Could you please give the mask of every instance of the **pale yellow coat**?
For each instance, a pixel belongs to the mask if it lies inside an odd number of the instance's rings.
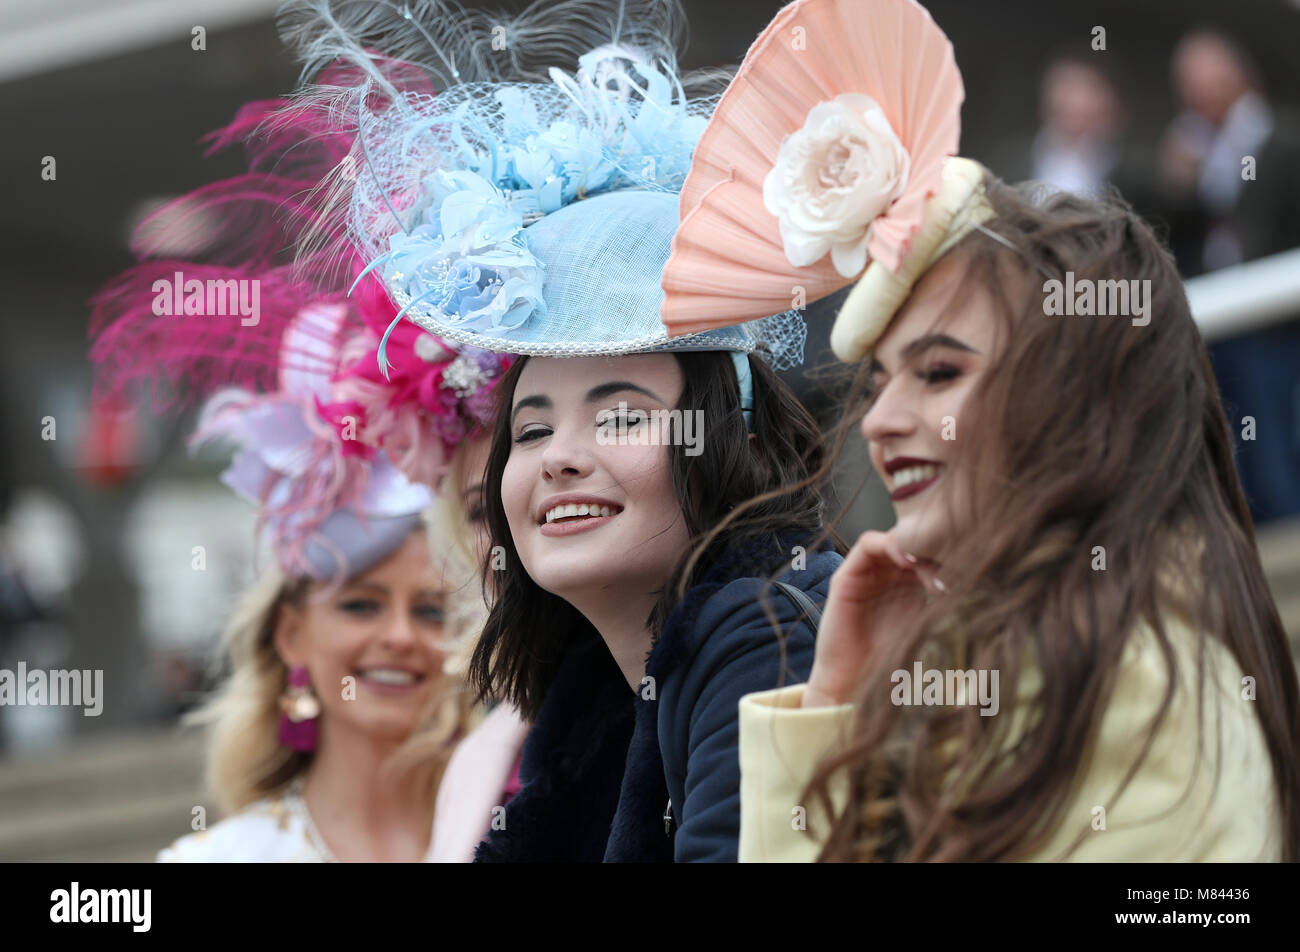
[[[1179,669],[1179,684],[1169,710],[1141,767],[1119,797],[1114,795],[1138,754],[1163,697],[1169,677],[1153,631],[1143,626],[1129,642],[1092,748],[1054,835],[1043,846],[1020,858],[1030,861],[1278,861],[1281,857],[1281,826],[1271,765],[1255,707],[1263,701],[1248,699],[1243,674],[1228,649],[1212,638],[1208,642],[1204,747],[1197,763],[1194,637],[1175,617],[1166,622]],[[810,862],[818,856],[826,820],[802,800],[802,792],[819,761],[845,739],[852,707],[801,708],[802,685],[744,696],[739,704],[742,820],[739,859],[743,862]],[[1036,671],[1022,677],[1022,693],[1029,695],[1038,688]],[[844,801],[843,784],[831,788],[837,810]],[[1082,834],[1079,847],[1064,855]]]

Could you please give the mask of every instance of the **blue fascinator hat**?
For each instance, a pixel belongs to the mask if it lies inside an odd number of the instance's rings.
[[[576,0],[537,4],[512,19],[438,3],[418,4],[311,0],[287,5],[280,18],[285,39],[298,47],[310,75],[344,62],[367,79],[355,88],[321,85],[304,88],[298,101],[315,99],[336,114],[356,116],[353,152],[320,189],[327,215],[345,216],[351,240],[367,263],[362,275],[377,274],[404,318],[445,339],[498,352],[544,356],[612,355],[687,350],[754,354],[781,371],[801,363],[806,327],[797,310],[669,340],[661,318],[661,276],[678,223],[680,190],[717,96],[691,94],[711,77],[678,74],[674,48],[683,31],[678,3]],[[577,63],[572,73],[555,65]]]

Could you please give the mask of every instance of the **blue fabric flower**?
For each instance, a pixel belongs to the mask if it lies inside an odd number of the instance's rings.
[[[587,198],[621,189],[677,190],[687,172],[693,148],[706,123],[705,115],[692,115],[677,77],[631,50],[606,45],[583,56],[574,76],[552,69],[552,84],[517,84],[477,89],[458,102],[439,96],[435,108],[404,128],[399,155],[429,154],[429,142],[436,143],[437,169],[420,180],[416,205],[420,215],[415,226],[388,238],[388,252],[374,263],[405,308],[446,327],[499,337],[548,312],[543,296],[544,262],[532,253],[526,226]]]
[[[473,171],[439,169],[425,179],[425,188],[433,200],[425,210],[424,221],[409,232],[393,235],[383,269],[386,281],[410,294],[413,306],[439,311],[450,324],[486,334],[498,334],[515,327],[542,308],[543,264],[529,252],[520,210],[500,189]]]

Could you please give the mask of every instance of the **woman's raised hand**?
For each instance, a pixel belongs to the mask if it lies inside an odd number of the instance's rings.
[[[850,703],[853,697],[871,647],[878,638],[904,625],[924,607],[926,592],[943,589],[935,574],[936,564],[905,553],[890,533],[869,530],[861,535],[831,579],[828,598],[817,635],[814,664],[802,700],[803,708]]]

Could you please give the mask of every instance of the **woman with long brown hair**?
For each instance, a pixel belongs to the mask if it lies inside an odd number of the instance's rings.
[[[1232,456],[1232,436],[1170,255],[1127,207],[1059,195],[1036,207],[1020,191],[991,181],[985,188],[996,215],[983,225],[1018,251],[974,230],[928,271],[859,370],[868,401],[860,429],[883,480],[894,489],[898,522],[889,533],[864,533],[833,582],[802,711],[820,709],[849,725],[847,742],[816,769],[806,804],[841,795],[820,857],[827,859],[1294,859],[1300,856],[1300,739],[1295,666],[1266,583]],[[1150,281],[1150,323],[1135,324],[1132,316],[1045,315],[1040,269],[1082,281]],[[984,694],[917,705],[911,676],[918,662],[923,672],[997,672],[994,717]],[[900,486],[908,468],[934,471]],[[943,439],[944,417],[954,424],[956,439]]]
[[[831,249],[836,273],[822,287],[853,285],[831,336],[838,357],[859,367],[851,408],[897,511],[891,531],[864,533],[832,579],[809,684],[742,699],[742,859],[907,860],[1086,859],[1300,859],[1300,700],[1294,663],[1266,583],[1232,456],[1232,435],[1172,257],[1127,206],[1006,186],[967,159],[944,159],[920,214],[891,199],[888,159],[898,180],[915,186],[927,142],[906,140],[916,121],[898,75],[847,75],[836,100],[801,103],[809,116],[801,129],[791,98],[780,103],[791,132],[755,155],[733,160],[697,150],[695,166],[709,176],[731,165],[731,182],[764,182],[761,194],[732,193],[730,207],[762,203],[774,217],[766,242],[786,253],[776,269],[785,283],[818,280],[809,233]],[[785,9],[753,49],[712,119],[751,106],[767,75],[791,68],[778,38],[804,24],[811,61],[823,65],[847,54],[844,34],[815,29],[820,11],[848,9],[837,0],[804,0]],[[690,269],[669,261],[665,321],[682,331],[729,322],[691,304]],[[857,16],[912,18],[912,39],[938,31],[910,0],[854,6]],[[961,86],[945,59],[911,50],[935,83]],[[684,206],[680,243],[689,248],[709,209]],[[889,124],[850,125],[874,107]],[[867,265],[846,255],[860,240],[870,248]],[[865,187],[885,196],[874,204],[859,195]],[[744,173],[768,162],[768,177]]]

